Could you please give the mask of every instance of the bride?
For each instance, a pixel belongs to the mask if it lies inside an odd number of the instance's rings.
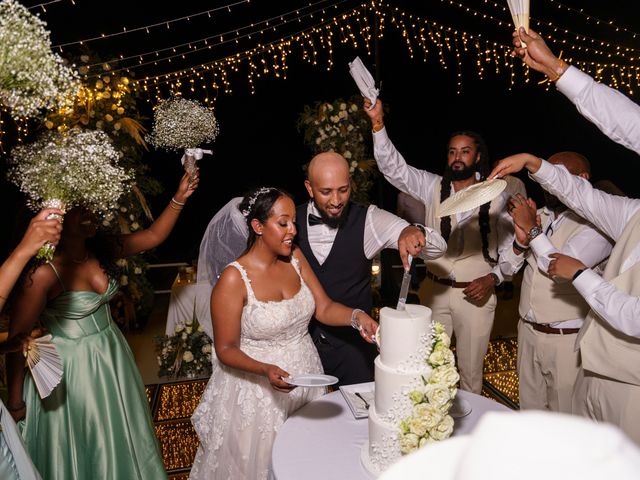
[[[308,402],[324,393],[324,389],[293,387],[283,380],[291,375],[306,373],[323,373],[319,357],[308,333],[308,324],[312,315],[325,324],[359,327],[363,338],[370,342],[377,328],[376,322],[365,313],[334,302],[327,296],[302,253],[292,244],[296,233],[294,203],[289,195],[275,188],[262,187],[248,194],[238,206],[250,227],[247,250],[224,270],[211,295],[211,309],[216,357],[213,361],[213,372],[201,401],[191,420],[201,441],[190,476],[194,479],[266,479],[276,432],[290,414]]]

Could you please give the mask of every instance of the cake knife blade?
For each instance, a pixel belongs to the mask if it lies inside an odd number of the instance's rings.
[[[404,271],[401,284],[399,298],[396,309],[404,311],[408,294],[411,278],[411,268],[413,264],[413,257],[409,254],[408,259],[410,267],[408,271]]]

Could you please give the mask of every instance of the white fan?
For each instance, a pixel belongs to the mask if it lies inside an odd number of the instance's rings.
[[[523,26],[528,33],[529,27],[530,0],[507,0],[509,8],[516,30]]]
[[[63,374],[63,368],[62,361],[54,345],[51,341],[52,336],[50,334],[34,339],[29,339],[28,346],[25,354],[27,364],[30,370],[38,391],[41,398],[46,398],[61,381]]]
[[[471,185],[463,190],[456,192],[441,203],[438,210],[437,217],[443,217],[472,210],[482,205],[491,201],[502,193],[508,184],[504,179],[491,179]]]

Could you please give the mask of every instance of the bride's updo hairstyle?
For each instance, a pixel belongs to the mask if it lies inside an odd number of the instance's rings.
[[[257,236],[251,225],[251,221],[255,219],[264,224],[270,216],[273,206],[278,199],[285,196],[293,199],[290,194],[280,189],[273,187],[259,187],[250,191],[245,195],[238,208],[244,217],[246,221],[249,233],[247,240],[247,250],[250,249],[255,242]]]

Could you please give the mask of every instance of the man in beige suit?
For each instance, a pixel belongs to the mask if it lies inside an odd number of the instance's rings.
[[[613,423],[621,427],[636,443],[640,443],[640,323],[638,316],[640,310],[640,200],[607,194],[594,188],[587,182],[570,174],[565,168],[551,165],[532,155],[522,154],[503,160],[491,174],[500,176],[516,172],[525,167],[544,189],[556,196],[569,208],[592,223],[611,238],[615,243],[602,277],[584,266],[580,261],[561,254],[555,254],[548,273],[571,280],[591,308],[578,339],[581,354],[582,366],[574,391],[573,412],[598,420]],[[576,106],[581,113],[613,140],[640,154],[640,107],[624,95],[611,88],[596,82],[589,76],[555,56],[536,32],[520,29],[514,36],[514,54],[522,58],[528,66],[546,75]]]
[[[534,202],[518,193],[511,198],[509,210],[514,221],[516,238],[514,244],[512,261],[517,270],[526,261],[520,296],[518,334],[518,368],[520,408],[525,409],[536,409],[572,413],[572,395],[579,368],[579,355],[575,346],[577,336],[589,309],[588,304],[570,282],[554,280],[547,272],[552,254],[560,253],[574,257],[589,267],[594,267],[602,262],[611,252],[611,241],[597,229],[563,205],[556,197],[545,193],[545,207],[537,210]],[[590,176],[590,168],[586,157],[574,152],[561,152],[549,158],[551,164],[562,165],[572,174],[588,180]]]
[[[487,350],[496,306],[495,286],[511,273],[511,264],[501,264],[501,252],[510,249],[513,241],[513,223],[506,209],[509,196],[505,193],[476,209],[440,219],[436,216],[439,205],[454,192],[461,191],[484,179],[489,172],[490,166],[486,145],[478,134],[468,131],[452,133],[448,143],[445,171],[443,176],[410,166],[391,142],[384,127],[382,105],[379,99],[372,109],[365,98],[365,110],[372,120],[374,144],[374,156],[381,172],[392,185],[425,204],[425,225],[439,232],[447,242],[447,251],[440,259],[427,261],[426,300],[426,305],[432,309],[434,321],[442,322],[449,334],[455,333],[457,364],[461,377],[460,388],[476,393],[482,390],[484,356]]]

